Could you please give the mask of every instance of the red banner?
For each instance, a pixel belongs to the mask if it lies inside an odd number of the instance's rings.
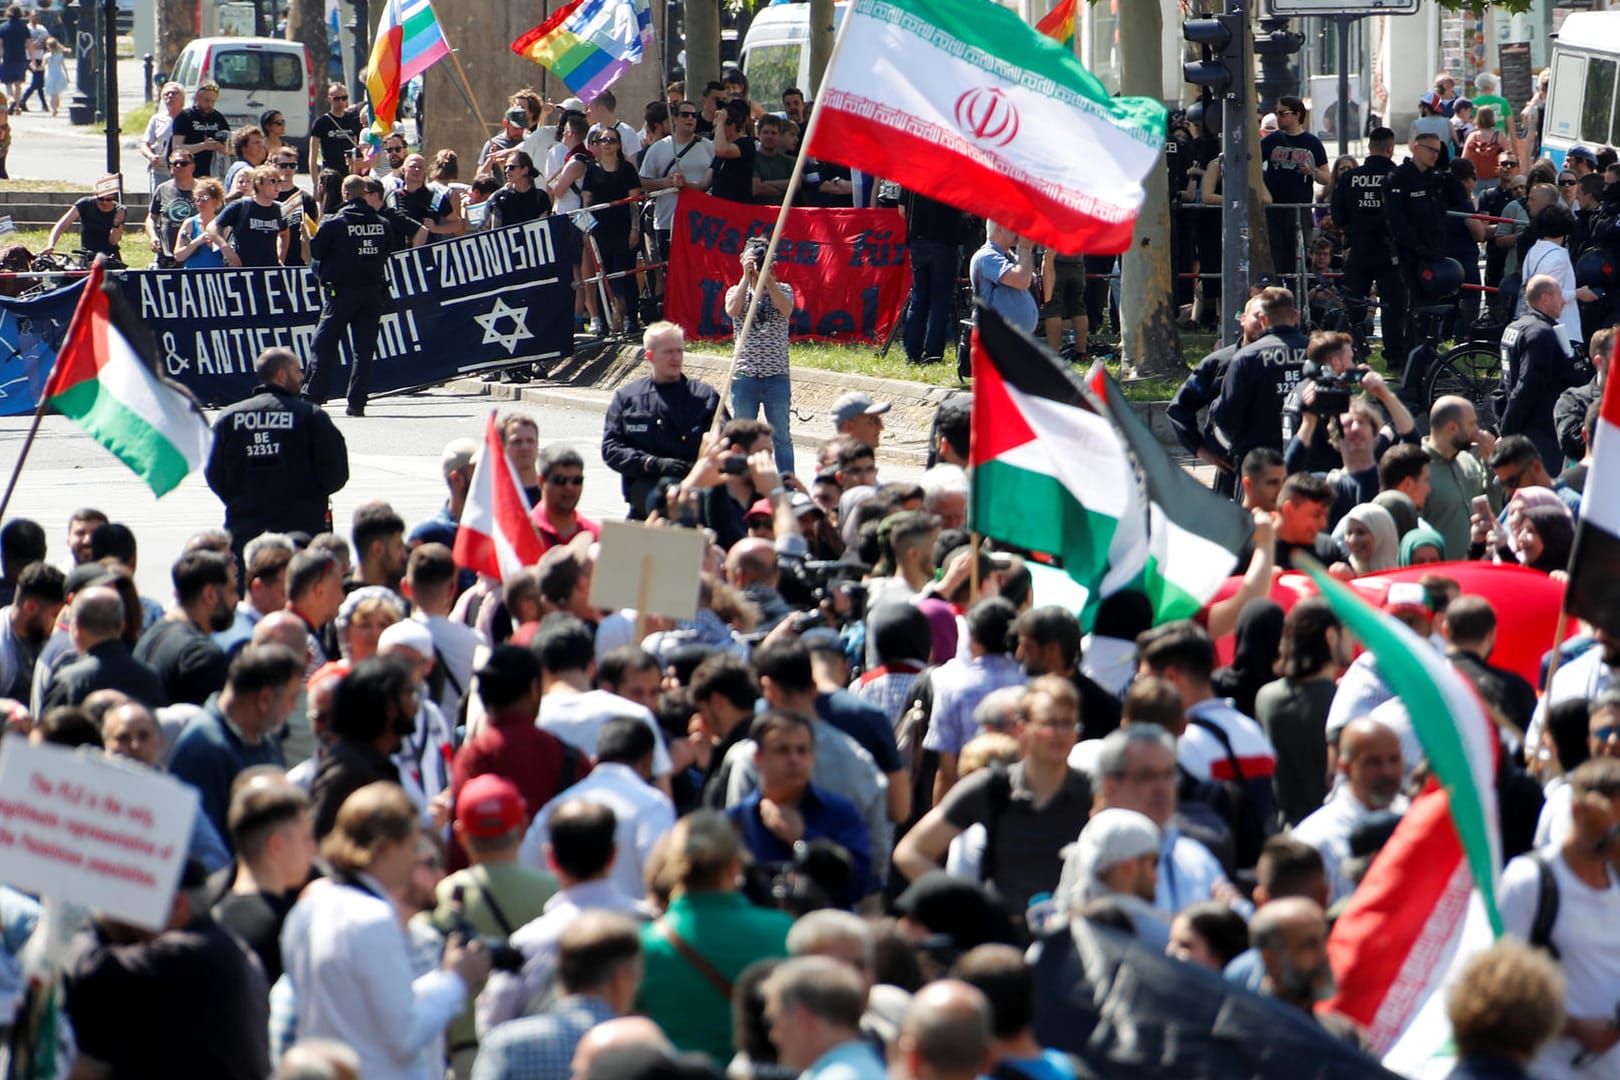
[[[884,341],[901,316],[910,290],[904,217],[893,209],[796,208],[789,211],[772,270],[778,280],[793,287],[796,296],[791,329],[792,336],[840,341]],[[685,189],[678,197],[672,235],[664,316],[682,327],[690,339],[730,338],[733,325],[723,310],[726,291],[741,279],[740,255],[745,241],[754,236],[771,236],[778,209],[723,200]]]

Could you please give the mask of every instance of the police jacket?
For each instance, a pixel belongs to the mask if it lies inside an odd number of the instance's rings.
[[[658,383],[649,375],[616,389],[606,412],[602,451],[604,461],[624,478],[624,488],[628,498],[632,482],[662,476],[684,476],[698,456],[701,437],[709,429],[720,403],[718,393],[711,385],[682,376],[676,382]]]
[[[1200,430],[1198,423],[1198,412],[1214,402],[1220,393],[1228,364],[1239,349],[1236,343],[1213,352],[1202,359],[1188,378],[1176,392],[1166,411],[1167,417],[1179,440],[1189,453],[1195,454],[1204,447],[1218,454],[1224,454],[1224,448],[1215,440],[1209,422]]]
[[[1440,169],[1420,170],[1410,160],[1394,168],[1383,187],[1383,206],[1390,237],[1401,257],[1425,261],[1439,259],[1445,255],[1446,243],[1447,173]]]
[[[392,224],[360,198],[347,203],[338,211],[323,221],[311,241],[311,258],[318,278],[323,285],[340,289],[380,289],[384,286],[387,262],[392,243]]]
[[[1358,259],[1385,261],[1394,254],[1388,225],[1384,212],[1384,185],[1397,167],[1389,157],[1372,156],[1363,165],[1346,173],[1335,183],[1331,208],[1331,217],[1345,232],[1350,252]]]
[[[1503,435],[1523,434],[1533,441],[1549,471],[1556,475],[1564,459],[1553,415],[1560,393],[1585,381],[1591,374],[1577,367],[1573,359],[1566,354],[1557,332],[1558,321],[1538,311],[1531,310],[1504,329],[1500,344],[1502,368],[1501,388],[1496,393],[1496,404]]]
[[[1289,393],[1302,377],[1307,339],[1296,325],[1272,327],[1265,336],[1237,351],[1228,367],[1220,394],[1210,413],[1216,437],[1230,461],[1239,468],[1247,451],[1262,446],[1282,451],[1282,407]]]
[[[1583,430],[1586,414],[1591,404],[1599,398],[1601,392],[1594,377],[1592,381],[1566,390],[1559,396],[1554,411],[1554,417],[1561,448],[1568,459],[1579,462],[1587,450],[1584,439]]]
[[[214,441],[205,472],[206,482],[226,506],[225,526],[240,542],[267,531],[303,531],[312,535],[324,531],[328,497],[344,487],[350,475],[345,440],[328,415],[319,407],[277,386],[261,385],[253,396],[222,410],[214,425]]]

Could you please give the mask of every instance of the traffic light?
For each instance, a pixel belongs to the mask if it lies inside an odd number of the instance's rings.
[[[1247,79],[1243,70],[1243,15],[1236,13],[1229,13],[1185,20],[1183,28],[1185,40],[1200,46],[1202,59],[1184,64],[1184,78],[1189,82],[1212,91],[1217,95],[1235,94],[1240,101],[1246,95]]]
[[[1290,58],[1303,47],[1306,38],[1303,34],[1287,30],[1288,18],[1260,20],[1259,26],[1261,33],[1255,38],[1254,51],[1258,58],[1259,74],[1255,84],[1261,113],[1273,111],[1277,97],[1298,93],[1300,84],[1296,69],[1290,64]]]

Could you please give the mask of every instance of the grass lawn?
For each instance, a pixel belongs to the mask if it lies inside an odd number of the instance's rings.
[[[143,231],[137,228],[127,230],[120,252],[130,269],[145,269],[152,265],[154,257]],[[36,255],[45,247],[49,236],[49,230],[20,230],[0,237],[0,245],[21,244]],[[64,236],[58,254],[69,255],[78,245],[76,229]]]

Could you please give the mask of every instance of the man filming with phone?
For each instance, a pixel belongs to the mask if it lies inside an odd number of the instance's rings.
[[[789,327],[794,301],[793,287],[778,282],[773,273],[761,274],[767,251],[767,240],[755,236],[746,243],[740,258],[742,273],[738,282],[725,294],[725,312],[732,321],[736,342],[730,408],[735,418],[754,420],[762,410],[772,433],[777,468],[784,476],[794,473],[794,455],[790,430],[791,410],[791,386],[789,370]],[[750,303],[755,307],[752,325],[745,340],[743,331]]]

